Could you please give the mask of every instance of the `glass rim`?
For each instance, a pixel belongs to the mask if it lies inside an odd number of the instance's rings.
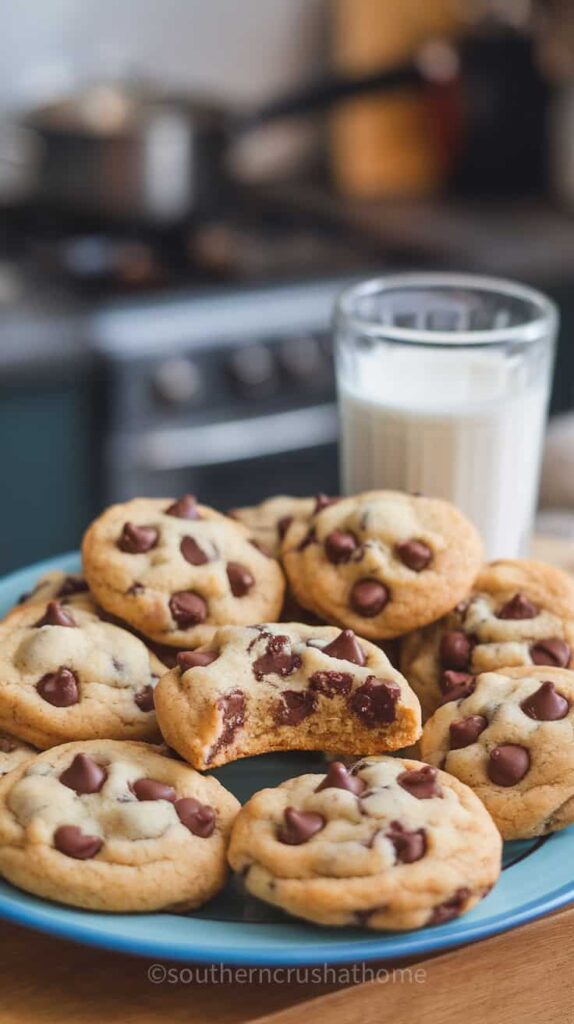
[[[508,342],[533,342],[552,335],[558,327],[559,315],[557,306],[548,296],[534,288],[513,280],[485,275],[441,272],[408,272],[377,276],[347,287],[337,297],[334,316],[336,328],[342,323],[362,334],[382,340],[439,347],[473,346],[501,344]],[[472,291],[484,291],[528,302],[536,308],[536,315],[522,323],[511,326],[481,330],[452,330],[413,328],[375,322],[354,312],[350,306],[358,298],[402,288],[462,288]]]

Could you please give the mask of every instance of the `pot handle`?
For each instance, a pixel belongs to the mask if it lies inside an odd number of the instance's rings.
[[[387,92],[406,87],[422,88],[427,80],[415,62],[409,62],[392,68],[380,69],[360,76],[332,75],[324,80],[278,98],[255,111],[239,119],[236,125],[237,130],[243,132],[261,127],[272,121],[295,116],[305,115],[330,108],[341,101],[376,92]]]

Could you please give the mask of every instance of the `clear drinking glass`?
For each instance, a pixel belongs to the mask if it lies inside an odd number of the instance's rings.
[[[396,275],[368,281],[344,291],[337,302],[335,318],[337,373],[342,434],[341,451],[342,488],[346,494],[383,487],[451,499],[473,520],[483,536],[489,558],[521,556],[527,552],[536,505],[542,447],[552,371],[559,312],[546,296],[528,287],[508,281],[470,275],[435,273]]]

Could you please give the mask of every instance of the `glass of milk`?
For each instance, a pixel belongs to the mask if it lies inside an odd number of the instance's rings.
[[[452,500],[473,520],[484,538],[488,558],[521,556],[527,553],[537,499],[540,464],[552,372],[558,317],[556,306],[543,294],[514,282],[470,275],[436,273],[396,275],[367,281],[345,291],[338,300],[335,317],[338,386],[342,431],[341,450],[343,491],[348,494],[380,488],[417,492]]]

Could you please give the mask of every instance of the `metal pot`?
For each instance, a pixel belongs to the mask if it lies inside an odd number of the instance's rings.
[[[154,94],[143,88],[103,84],[65,100],[33,111],[23,124],[34,133],[38,146],[35,198],[52,206],[108,218],[173,224],[214,207],[229,182],[226,161],[230,141],[275,119],[308,114],[361,94],[407,86],[420,87],[426,79],[414,63],[391,69],[386,69],[355,78],[334,77],[276,101],[245,116],[234,115],[220,105],[192,97]]]
[[[127,221],[178,222],[196,208],[204,208],[223,185],[220,157],[228,137],[227,117],[220,107],[192,99],[168,96],[162,97],[113,86],[101,85],[82,95],[36,110],[25,119],[24,125],[33,132],[37,142],[36,198],[50,206]]]

